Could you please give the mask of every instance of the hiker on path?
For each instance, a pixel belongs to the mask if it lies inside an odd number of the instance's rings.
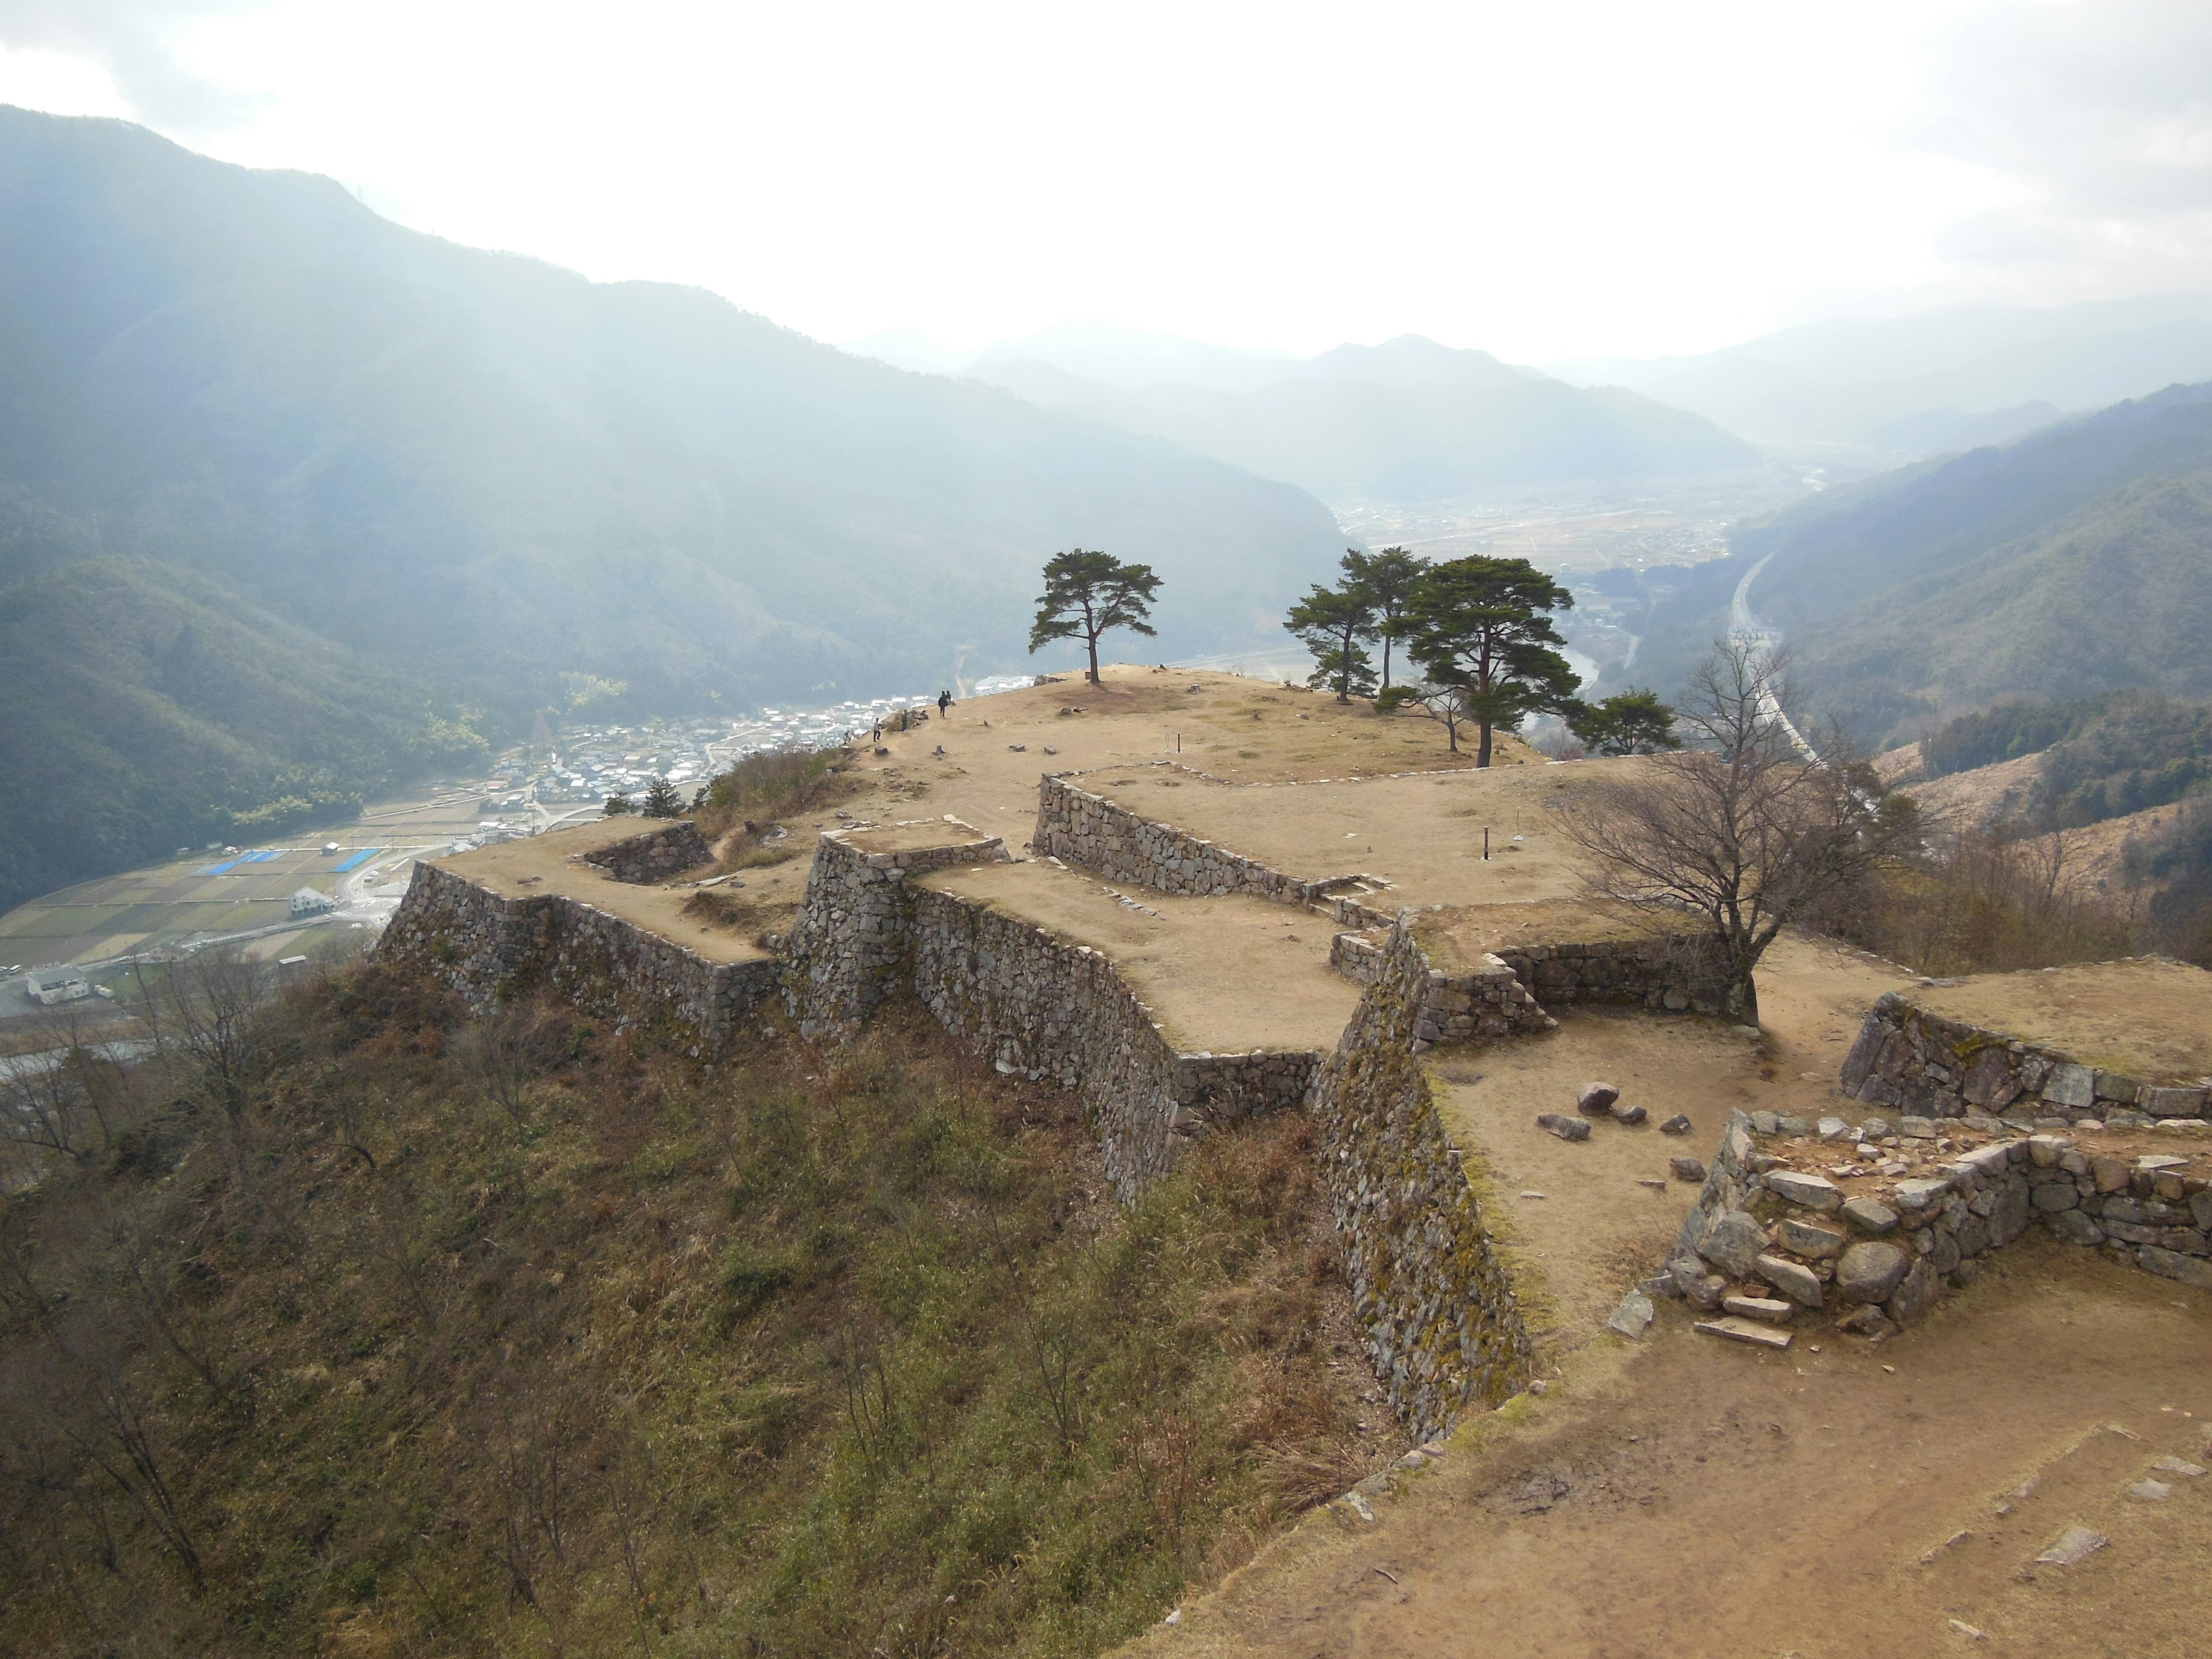
[[[938,705],[941,719],[945,715],[953,700],[949,690],[941,690],[938,702]]]

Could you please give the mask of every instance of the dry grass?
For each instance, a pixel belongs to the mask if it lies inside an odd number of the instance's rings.
[[[371,964],[292,1000],[257,1027],[230,1111],[184,1066],[134,1096],[130,1121],[0,1206],[0,1649],[10,1651],[1089,1653],[1146,1626],[1185,1592],[1244,1560],[1299,1507],[1401,1449],[1367,1402],[1301,1114],[1206,1141],[1176,1177],[1126,1211],[1108,1199],[1089,1131],[1065,1094],[1016,1085],[952,1056],[928,1021],[894,1008],[845,1056],[775,1046],[708,1076],[556,1008],[522,1006],[476,1024]]]

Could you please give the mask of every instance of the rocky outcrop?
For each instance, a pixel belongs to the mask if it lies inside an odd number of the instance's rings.
[[[1428,958],[1401,921],[1384,947],[1382,967],[1315,1084],[1313,1106],[1321,1131],[1321,1171],[1343,1243],[1356,1312],[1371,1363],[1401,1421],[1418,1440],[1440,1434],[1469,1407],[1494,1403],[1524,1385],[1532,1363],[1529,1340],[1510,1280],[1485,1229],[1480,1206],[1446,1134],[1415,1048],[1434,984]]]
[[[632,884],[653,884],[713,861],[714,854],[696,823],[687,819],[677,819],[659,828],[597,848],[576,856],[615,880]]]
[[[2017,1127],[2066,1127],[2092,1120],[2132,1127],[2163,1120],[2202,1120],[2207,1112],[2208,1089],[2201,1079],[2146,1079],[2087,1066],[2060,1050],[1935,1014],[1894,991],[1875,1002],[1845,1060],[1839,1080],[1844,1094],[1866,1104],[1928,1118],[1995,1117]]]

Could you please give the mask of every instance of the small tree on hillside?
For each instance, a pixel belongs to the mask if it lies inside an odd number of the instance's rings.
[[[665,776],[659,776],[649,787],[640,810],[643,816],[655,818],[672,819],[681,816],[684,809],[680,793]]]
[[[1758,1022],[1754,968],[1783,927],[1814,915],[1866,882],[1878,865],[1917,842],[1917,814],[1907,799],[1887,796],[1871,767],[1847,755],[1839,734],[1825,741],[1826,760],[1808,760],[1783,716],[1786,699],[1778,665],[1752,643],[1740,640],[1719,643],[1692,679],[1679,715],[1695,746],[1653,757],[1644,773],[1589,788],[1563,812],[1564,832],[1589,856],[1591,887],[1606,899],[1677,918],[1686,910],[1700,918],[1728,963],[1727,1012],[1741,1022]]]
[[[1393,643],[1406,637],[1409,628],[1408,611],[1422,576],[1431,567],[1430,561],[1395,546],[1371,556],[1348,550],[1342,564],[1347,576],[1346,587],[1364,598],[1373,615],[1364,636],[1382,643],[1381,687],[1385,692],[1390,689]]]
[[[1565,644],[1547,613],[1571,607],[1571,592],[1524,560],[1476,556],[1434,565],[1421,577],[1407,612],[1411,629],[1409,653],[1423,673],[1421,684],[1386,693],[1383,707],[1416,701],[1437,714],[1440,704],[1452,707],[1457,717],[1448,723],[1453,752],[1457,752],[1457,720],[1465,720],[1479,727],[1478,767],[1491,764],[1493,730],[1515,726],[1532,714],[1565,709],[1573,704],[1577,678],[1556,647]]]
[[[636,810],[635,804],[627,792],[616,793],[606,798],[603,815],[608,817],[621,816],[633,813]]]
[[[1566,711],[1565,719],[1570,728],[1589,752],[1609,757],[1650,754],[1681,749],[1683,740],[1674,733],[1675,710],[1659,701],[1655,691],[1632,690],[1594,703],[1578,703]]]
[[[1148,623],[1151,604],[1162,581],[1147,565],[1117,561],[1104,552],[1078,550],[1054,556],[1044,568],[1045,592],[1040,598],[1028,648],[1033,653],[1055,639],[1083,639],[1088,653],[1087,680],[1099,684],[1097,642],[1103,633],[1119,627],[1152,637],[1157,631]]]
[[[1300,639],[1317,661],[1308,684],[1316,689],[1334,688],[1339,703],[1349,702],[1352,694],[1371,695],[1376,688],[1370,658],[1359,641],[1374,622],[1374,611],[1364,596],[1349,581],[1340,592],[1317,584],[1291,609],[1284,626]]]

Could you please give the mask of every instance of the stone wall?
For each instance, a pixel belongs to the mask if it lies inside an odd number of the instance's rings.
[[[580,859],[616,880],[635,885],[661,883],[679,873],[713,861],[714,854],[694,821],[678,818],[661,827],[582,853]]]
[[[474,1012],[488,1012],[519,992],[543,985],[584,1011],[615,1020],[619,1029],[648,1028],[702,1054],[716,1054],[728,1043],[742,1016],[774,994],[779,985],[779,965],[772,959],[735,963],[714,962],[672,941],[576,899],[553,894],[507,898],[451,871],[418,861],[407,892],[378,945],[379,955],[411,965],[459,994]]]
[[[1204,896],[1243,894],[1299,905],[1321,903],[1361,879],[1354,874],[1309,881],[1286,874],[1171,825],[1149,820],[1075,784],[1066,775],[1047,775],[1041,781],[1039,808],[1030,845],[1040,857],[1050,856],[1115,880],[1176,895]]]
[[[1728,981],[1727,965],[1716,941],[1700,935],[1686,934],[1500,948],[1495,957],[1508,965],[1539,1002],[1549,1007],[1575,1003],[1641,1006],[1654,1011],[1716,1013],[1724,1006]]]
[[[1167,1172],[1187,1141],[1249,1114],[1297,1104],[1305,1098],[1322,1058],[1317,1052],[1177,1053],[1150,1010],[1101,954],[982,903],[914,884],[921,873],[1006,858],[1003,843],[994,836],[896,853],[868,853],[852,845],[843,831],[823,836],[804,904],[787,950],[786,1007],[807,1036],[844,1036],[888,996],[909,988],[957,1039],[1002,1071],[1080,1091],[1098,1133],[1109,1174],[1125,1199]]]
[[[1876,1001],[1844,1064],[1840,1080],[1844,1094],[1863,1103],[1929,1118],[1994,1117],[2018,1127],[2064,1127],[2091,1121],[2134,1127],[2161,1120],[2202,1120],[2207,1110],[2208,1090],[2201,1083],[2152,1081],[2091,1067],[2060,1051],[1933,1014],[1896,992]]]
[[[1491,1246],[1479,1203],[1443,1129],[1415,1048],[1433,982],[1427,957],[1402,923],[1384,948],[1384,964],[1315,1084],[1313,1106],[1321,1131],[1320,1168],[1343,1244],[1354,1305],[1372,1365],[1401,1422],[1418,1441],[1446,1432],[1457,1414],[1474,1406],[1492,1404],[1526,1384],[1531,1347],[1508,1276]]]
[[[1760,1320],[1823,1313],[1848,1332],[1876,1336],[1914,1322],[1948,1291],[1972,1281],[1988,1252],[2008,1246],[2037,1223],[2055,1237],[2162,1276],[2212,1290],[2212,1152],[2122,1153],[2061,1134],[2009,1134],[2000,1126],[1989,1140],[1936,1135],[1932,1127],[1900,1136],[1889,1121],[1773,1121],[1769,1136],[1753,1115],[1732,1115],[1698,1200],[1682,1226],[1664,1279],[1650,1288],[1688,1299],[1703,1311],[1724,1312],[1732,1296],[1767,1304]]]

